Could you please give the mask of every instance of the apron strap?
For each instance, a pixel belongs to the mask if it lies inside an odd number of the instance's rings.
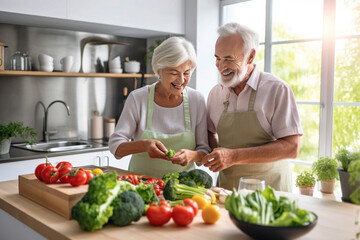
[[[250,98],[248,107],[248,111],[253,111],[254,107],[255,100],[256,98],[256,94],[259,87],[260,82],[262,78],[262,73],[260,72],[259,80],[258,81],[257,88],[256,90],[252,89],[252,90]]]
[[[151,129],[152,123],[152,116],[153,110],[154,96],[155,86],[157,82],[154,82],[150,87],[150,91],[148,101],[147,116],[147,120],[146,129]]]
[[[150,86],[150,90],[148,102],[147,114],[147,118],[146,129],[150,130],[152,125],[152,118],[153,112],[154,98],[155,86],[157,82],[155,82]],[[183,95],[184,116],[185,120],[185,127],[186,131],[191,131],[190,114],[188,99],[188,98],[186,90],[185,88],[182,93]]]
[[[185,123],[186,131],[191,131],[190,116],[190,112],[189,108],[187,92],[185,88],[182,93],[183,97],[184,114],[185,119]]]

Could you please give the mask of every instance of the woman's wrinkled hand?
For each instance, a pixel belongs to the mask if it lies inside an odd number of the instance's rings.
[[[175,157],[170,158],[170,161],[174,164],[178,164],[182,166],[186,166],[191,162],[197,162],[201,160],[201,158],[206,154],[200,151],[196,151],[185,149],[181,149],[173,156]]]
[[[149,139],[145,141],[145,150],[150,158],[159,158],[168,160],[169,159],[166,155],[167,150],[166,148],[160,141],[152,139]]]

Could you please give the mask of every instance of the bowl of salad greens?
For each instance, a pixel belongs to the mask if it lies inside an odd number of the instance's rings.
[[[253,238],[258,239],[293,239],[301,236],[309,232],[316,226],[318,218],[315,213],[302,209],[297,206],[297,201],[293,201],[285,197],[281,196],[279,197],[275,195],[275,192],[271,187],[267,186],[263,191],[257,190],[246,195],[238,192],[234,189],[232,194],[226,197],[225,207],[229,212],[230,219],[243,232]]]

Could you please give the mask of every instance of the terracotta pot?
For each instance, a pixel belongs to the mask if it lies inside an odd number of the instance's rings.
[[[320,191],[324,193],[332,194],[334,191],[335,185],[335,181],[336,183],[335,179],[333,179],[331,180],[321,181],[321,187]]]
[[[299,185],[300,194],[304,195],[313,196],[314,188],[314,186],[305,186],[301,185],[300,187]]]

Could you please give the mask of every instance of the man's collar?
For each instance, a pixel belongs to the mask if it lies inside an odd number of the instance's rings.
[[[257,64],[254,64],[254,68],[250,76],[250,77],[247,82],[247,85],[256,91],[257,89],[257,87],[259,79],[260,72],[257,66],[255,65]]]

